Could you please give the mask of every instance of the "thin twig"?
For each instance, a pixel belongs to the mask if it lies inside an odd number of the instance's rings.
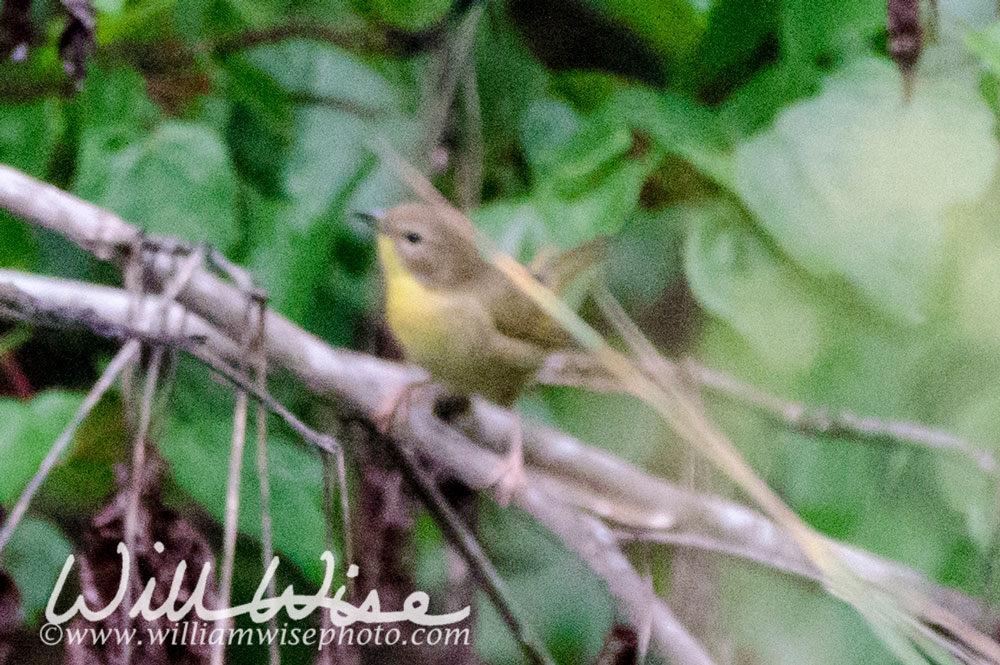
[[[223,559],[220,574],[219,606],[224,608],[229,606],[230,601],[238,526],[243,459],[246,441],[248,393],[237,387],[233,418],[229,471],[227,480],[226,509],[224,524]],[[254,355],[259,338],[262,322],[258,316],[257,325],[251,325],[250,320],[262,312],[260,299],[248,292],[245,316],[247,324],[242,339],[242,348]],[[221,642],[214,646],[211,656],[211,665],[222,665],[225,653],[225,643]],[[242,373],[247,372],[247,363],[242,361],[238,370]],[[232,623],[232,618],[222,621],[223,629],[230,627]],[[264,474],[266,474],[266,449],[264,459]],[[257,384],[260,384],[261,376],[258,371]],[[258,432],[258,449],[260,449],[260,438]],[[243,290],[251,288],[248,283]],[[269,564],[269,560],[265,560],[265,567]],[[267,509],[262,506],[262,512]],[[258,452],[258,464],[260,459]]]
[[[334,501],[333,496],[335,483],[333,479],[334,473],[331,468],[331,456],[327,454],[321,454],[322,472],[322,504],[323,508],[325,545],[327,551],[331,552],[335,551],[334,518]],[[335,665],[335,658],[331,644],[325,646],[316,662],[316,665]],[[331,613],[324,611],[321,615],[321,627],[324,631],[329,629],[333,626]],[[351,589],[348,589],[347,599],[352,599]],[[349,560],[345,558],[345,566],[349,564]],[[347,578],[347,584],[351,585],[351,580]]]
[[[159,380],[164,353],[164,346],[156,345],[147,370],[147,375],[139,407],[139,421],[134,438],[132,472],[129,482],[128,501],[124,525],[124,536],[127,550],[134,555],[136,528],[145,474],[147,443],[156,388]],[[154,316],[161,330],[166,328],[168,307],[202,261],[202,252],[196,251],[188,257],[168,284]],[[131,291],[133,297],[130,315],[132,321],[136,321],[141,311],[141,292]],[[128,665],[131,661],[132,644],[124,644],[123,660]],[[132,600],[131,595],[132,591],[130,587],[126,589],[125,612],[131,611]],[[138,289],[142,287],[141,279],[132,279],[132,287]],[[142,260],[136,255],[129,263],[136,264]],[[126,373],[136,366],[136,361],[126,367]],[[133,565],[137,574],[138,558],[133,558]]]
[[[73,438],[77,430],[102,397],[111,387],[126,365],[138,356],[141,346],[139,341],[133,340],[125,344],[114,357],[81,403],[70,422],[55,441],[38,469],[12,509],[0,533],[0,552],[2,552],[28,508],[31,501]]]
[[[465,121],[464,152],[460,160],[457,175],[457,190],[461,206],[468,211],[479,206],[482,189],[484,162],[484,142],[481,112],[481,106],[478,88],[475,53],[459,65],[464,69],[461,76],[462,101]],[[475,41],[474,23],[470,41]]]
[[[448,125],[447,121],[450,114],[459,80],[466,68],[466,63],[473,51],[476,30],[484,8],[481,3],[471,8],[458,27],[450,44],[445,46],[445,63],[439,89],[435,90],[437,94],[427,112],[427,133],[425,146],[429,152],[435,150],[440,144]]]
[[[383,35],[366,30],[343,30],[313,23],[291,22],[286,24],[257,29],[248,29],[233,35],[222,38],[210,45],[201,47],[201,50],[210,51],[223,55],[242,50],[293,39],[304,39],[323,42],[355,52],[359,50],[373,52],[385,50],[386,41]]]
[[[621,525],[641,530],[673,529],[680,533],[707,534],[751,552],[766,565],[798,574],[803,570],[815,570],[783,531],[757,511],[721,498],[693,493],[650,475],[619,458],[553,429],[536,426],[524,429],[527,466],[547,492]],[[133,334],[142,339],[208,355],[203,361],[229,381],[240,381],[240,376],[226,376],[227,367],[220,357],[236,358],[239,349],[197,314],[179,315],[180,307],[171,308],[172,320],[185,322],[187,336],[170,334],[154,336],[127,324],[128,293],[118,289],[0,269],[0,311],[7,307],[6,315],[33,324],[49,326],[86,325],[100,335],[122,340]],[[333,349],[269,310],[266,343],[271,361],[293,370],[318,395],[337,396],[346,413],[370,419],[387,395],[424,375],[414,369],[347,350]],[[449,428],[432,416],[430,409],[410,409],[410,440],[420,453],[470,486],[483,485],[500,457],[490,452],[506,450],[512,420],[519,415],[476,399],[470,418],[457,420]],[[871,579],[887,585],[914,587],[984,629],[1000,620],[993,608],[955,590],[933,584],[913,569],[840,544],[841,555],[848,558]],[[194,276],[190,290],[179,297],[226,325],[228,313],[234,314],[229,330],[239,331],[243,308],[232,303],[241,293],[224,282]],[[313,433],[304,439],[322,448],[322,434]],[[621,589],[614,588],[615,595],[628,602]]]
[[[786,533],[761,514],[730,502],[688,494],[623,462],[557,432],[542,428],[525,439],[528,462],[542,467],[546,476],[587,489],[591,502],[607,515],[619,514],[629,519],[652,513],[662,522],[697,517],[737,540],[746,540],[763,549],[776,547],[796,549]],[[370,418],[383,396],[423,373],[413,368],[403,367],[346,351],[336,351],[274,312],[267,312],[267,355],[276,365],[287,368],[302,379],[315,393],[335,397],[347,412]],[[58,232],[102,258],[112,258],[136,233],[135,228],[108,212],[8,168],[0,166],[0,204],[19,215]],[[482,478],[481,465],[494,459],[473,441],[491,444],[497,431],[503,431],[512,414],[494,406],[478,410],[477,429],[488,434],[487,440],[469,438],[454,428],[448,429],[449,443],[443,446],[435,437],[414,439],[422,453],[469,482]],[[866,575],[880,579],[885,586],[906,586],[930,595],[979,625],[987,625],[992,611],[967,596],[931,584],[911,570],[863,552],[854,552],[854,565],[867,567]],[[224,330],[240,331],[241,313],[234,309],[234,290],[207,273],[199,273],[179,300]],[[66,307],[63,295],[52,281],[35,278],[43,293]],[[170,270],[166,257],[158,257],[151,270],[160,278]],[[73,295],[86,292],[81,285],[73,285]],[[731,519],[734,512],[742,516],[739,524]],[[761,540],[759,531],[769,534]],[[24,276],[14,278],[23,284]],[[213,345],[225,342],[211,339]]]
[[[719,395],[754,407],[795,430],[808,434],[836,437],[854,437],[873,440],[902,442],[923,447],[960,452],[973,460],[983,471],[996,474],[998,464],[992,453],[948,432],[917,423],[860,416],[846,410],[838,411],[823,407],[816,407],[782,399],[760,390],[728,374],[716,371],[690,361],[686,363],[690,373],[701,386]]]
[[[264,405],[283,420],[295,432],[306,441],[329,453],[334,453],[341,448],[336,440],[329,435],[315,431],[304,423],[268,392],[260,389],[255,386],[244,376],[240,374],[215,355],[185,339],[174,341],[181,348],[229,381],[240,390],[246,392]]]
[[[965,455],[987,473],[996,473],[1000,467],[994,455],[989,451],[947,431],[913,422],[881,419],[857,415],[849,410],[836,410],[823,406],[813,406],[780,398],[752,386],[729,374],[708,368],[689,359],[683,362],[684,375],[701,387],[717,395],[753,407],[775,420],[805,435],[836,437],[849,437],[882,442],[893,442],[939,450],[953,451]],[[605,371],[588,355],[577,351],[554,355],[539,374],[537,380],[545,384],[578,386],[600,391],[628,391],[626,387]],[[657,353],[606,288],[598,285],[593,290],[596,301],[609,321],[616,329],[653,379],[661,372],[677,372],[678,366]]]
[[[220,608],[229,607],[234,566],[240,498],[240,487],[242,475],[242,465],[246,436],[248,397],[245,391],[237,389],[233,418],[233,428],[230,445],[230,456],[226,494],[223,547],[223,557],[220,573],[218,604]],[[212,647],[211,665],[222,665],[224,658],[226,642],[222,641]],[[232,618],[221,621],[223,631],[232,625]]]
[[[122,277],[125,288],[130,292],[129,313],[129,321],[139,322],[139,314],[143,303],[142,294],[145,289],[144,268],[142,261],[142,252],[143,236],[141,233],[134,236],[131,240],[122,270]],[[133,431],[138,427],[137,421],[141,419],[141,415],[136,413],[136,378],[138,362],[133,362],[124,368],[120,382],[123,406],[123,417],[127,428]]]
[[[392,439],[390,442],[414,488],[427,508],[433,515],[447,537],[459,551],[517,641],[525,657],[536,665],[555,665],[544,644],[519,617],[520,613],[505,584],[475,538],[463,524],[435,484],[422,469],[416,455],[407,446]]]
[[[158,346],[154,350],[148,368],[141,401],[138,428],[134,436],[133,449],[132,472],[129,481],[128,501],[124,524],[124,537],[127,550],[132,556],[132,573],[139,573],[135,544],[137,522],[146,466],[146,443],[151,419],[152,407],[164,352],[163,347]],[[127,586],[124,607],[125,615],[132,610],[132,586]],[[123,645],[123,658],[125,665],[130,665],[132,646],[130,641]]]
[[[349,563],[353,562],[354,556],[353,540],[350,519],[350,506],[347,482],[345,456],[343,447],[339,446],[334,454],[336,466],[336,473],[339,496],[344,560]]]
[[[231,597],[240,501],[240,493],[248,414],[248,392],[237,386],[234,406],[229,469],[227,477],[223,548],[223,559],[220,571],[220,586],[219,607],[228,607]],[[240,336],[242,353],[234,371],[244,375],[250,371],[245,356],[250,355],[253,361],[256,387],[266,391],[266,378],[260,352],[264,311],[267,299],[256,290],[248,273],[236,267],[215,250],[208,252],[209,259],[232,279],[241,290],[246,301],[243,332]],[[262,502],[261,506],[263,567],[267,569],[273,556],[273,548],[269,508],[270,493],[267,464],[266,437],[266,416],[259,402],[256,413],[256,461]],[[225,643],[213,645],[211,656],[211,665],[221,665],[225,655]],[[273,662],[279,657],[274,644],[269,649],[269,660]],[[232,619],[221,621],[223,630],[232,626]],[[269,585],[270,595],[274,596],[275,590],[273,577]]]
[[[261,504],[261,549],[263,569],[267,568],[274,556],[273,535],[273,526],[271,512],[271,498],[267,441],[267,411],[264,404],[258,401],[255,409],[256,449],[256,461]],[[256,387],[264,393],[267,389],[267,359],[263,351],[263,324],[267,301],[262,299],[258,303],[254,340],[252,346]],[[269,642],[269,665],[280,665],[280,650],[276,641]],[[268,597],[276,597],[276,581],[273,575],[268,581]],[[277,632],[277,615],[269,617],[268,629]]]

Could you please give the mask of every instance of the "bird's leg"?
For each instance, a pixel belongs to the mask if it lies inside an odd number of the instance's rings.
[[[407,417],[411,397],[413,392],[431,383],[429,379],[422,379],[404,384],[400,389],[390,394],[380,402],[372,418],[372,422],[378,432],[384,436],[390,432],[397,419]]]
[[[489,485],[495,487],[495,497],[498,503],[502,508],[508,506],[515,492],[527,483],[524,469],[523,446],[523,424],[521,416],[515,412],[515,422],[511,434],[509,449],[506,455],[494,468],[494,479],[490,481]]]

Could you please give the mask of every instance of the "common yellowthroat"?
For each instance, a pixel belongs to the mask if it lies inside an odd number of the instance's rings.
[[[509,408],[538,371],[549,354],[570,344],[570,339],[562,328],[480,254],[473,228],[464,216],[434,205],[408,202],[386,212],[362,215],[375,223],[378,255],[384,275],[387,324],[403,348],[408,360],[425,368],[434,379],[460,395],[478,395]],[[603,253],[599,242],[540,263],[534,273],[558,292]],[[511,449],[498,475],[501,498],[523,480],[520,426],[511,441]],[[399,398],[388,411],[391,418]]]

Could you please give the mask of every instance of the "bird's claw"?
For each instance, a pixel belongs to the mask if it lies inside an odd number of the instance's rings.
[[[524,467],[522,421],[518,415],[511,437],[510,448],[504,459],[497,464],[493,471],[493,478],[488,484],[494,488],[494,496],[498,504],[502,507],[508,507],[515,493],[527,484],[527,479]]]

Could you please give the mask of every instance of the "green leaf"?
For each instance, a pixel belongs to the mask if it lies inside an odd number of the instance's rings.
[[[214,384],[198,367],[182,367],[178,380],[185,390],[175,393],[175,410],[168,422],[158,448],[169,463],[173,479],[221,524],[225,518],[225,502],[234,401],[229,387]],[[325,549],[326,518],[322,509],[322,467],[319,457],[303,445],[293,444],[276,425],[270,428],[268,434],[269,473],[275,549],[298,566],[314,581],[322,580],[324,567],[319,557]],[[260,493],[255,460],[255,435],[252,427],[248,430],[243,460],[238,527],[241,533],[260,539]]]
[[[82,400],[81,394],[47,391],[26,402],[13,399],[0,399],[0,420],[4,425],[0,434],[0,467],[4,470],[0,476],[0,502],[9,505],[19,494],[37,470],[57,437],[69,422]]]
[[[569,143],[580,129],[581,119],[568,103],[541,97],[532,103],[524,110],[519,127],[519,138],[524,148],[528,161],[536,171],[541,171],[560,159],[558,151]]]
[[[609,288],[617,295],[627,309],[638,311],[656,301],[666,288],[682,275],[682,231],[687,222],[683,209],[672,207],[658,212],[639,211],[630,218],[616,239],[611,255],[604,268]]]
[[[528,200],[518,201],[499,200],[480,207],[470,212],[470,217],[478,227],[497,244],[498,249],[525,262],[529,261],[537,250],[552,243],[545,221],[532,201]]]
[[[861,617],[844,604],[832,602],[809,586],[802,584],[781,584],[774,572],[760,566],[726,566],[720,572],[720,585],[727,589],[727,600],[720,618],[732,636],[734,648],[772,665],[812,665],[831,664],[900,665],[876,639]]]
[[[248,61],[269,75],[289,92],[308,95],[342,104],[347,108],[356,108],[367,113],[386,113],[400,110],[400,95],[385,78],[344,51],[332,46],[299,39],[291,39],[278,44],[259,47],[246,52]]]
[[[300,316],[311,311],[315,304],[312,299],[318,286],[327,284],[338,268],[324,261],[319,257],[329,257],[336,235],[348,231],[349,212],[388,207],[402,201],[405,195],[405,187],[388,164],[371,168],[373,156],[365,142],[372,134],[372,127],[360,118],[344,112],[320,107],[305,107],[296,112],[296,141],[284,177],[284,189],[291,202],[279,210],[275,222],[277,233],[272,237],[257,237],[251,263],[256,268],[264,286],[270,291],[275,307],[301,322]],[[404,154],[412,154],[420,135],[418,123],[410,118],[399,116],[374,128],[385,136]]]
[[[43,612],[63,566],[72,552],[71,545],[59,530],[48,522],[34,519],[24,519],[18,526],[3,553],[3,567],[11,575],[21,595],[21,609],[31,626],[37,623],[39,615]]]
[[[245,178],[256,185],[263,195],[270,197],[278,197],[282,192],[281,178],[287,159],[288,138],[268,122],[268,118],[248,105],[236,103],[232,107],[225,130],[226,139],[232,153],[234,165]]]
[[[680,58],[690,53],[695,47],[704,29],[704,16],[708,2],[699,0],[590,0],[590,3],[604,10],[627,25],[653,45],[659,53],[668,58]]]
[[[988,473],[966,457],[956,452],[943,452],[935,458],[939,485],[946,503],[963,517],[965,530],[978,546],[984,549],[991,547],[1000,524],[996,510],[997,482],[995,474]],[[956,434],[965,436],[979,446],[987,446],[995,458],[1000,456],[1000,447],[994,444],[1000,434],[1000,390],[991,385],[986,391],[972,397],[956,416],[955,428]]]
[[[549,171],[555,179],[570,187],[579,182],[589,178],[592,174],[605,168],[614,160],[625,155],[633,145],[633,132],[622,122],[607,122],[604,117],[592,117],[574,137],[563,145],[562,149],[553,155],[549,164],[543,164],[543,168]]]
[[[373,139],[384,138],[411,160],[422,137],[422,125],[402,108],[405,90],[336,48],[296,40],[277,47],[253,49],[248,58],[263,74],[295,93],[319,96],[331,103],[297,106],[290,115],[288,160],[280,174],[280,188],[288,202],[276,208],[269,229],[252,226],[250,265],[270,295],[274,306],[296,321],[340,344],[352,344],[355,320],[368,305],[370,289],[367,275],[345,264],[357,261],[357,251],[339,252],[337,247],[352,247],[354,232],[347,223],[353,211],[392,207],[406,196],[405,186],[390,166],[376,163],[370,145]],[[250,80],[245,71],[240,78]]]
[[[716,117],[703,107],[681,96],[669,93],[659,94],[640,88],[631,88],[613,96],[600,112],[604,117],[626,123],[634,130],[647,133],[669,153],[685,159],[706,176],[721,182],[727,181],[732,167],[729,140],[718,130]]]
[[[442,20],[451,6],[451,0],[371,0],[371,5],[383,20],[395,27],[410,32],[417,32],[425,30],[433,26]]]
[[[517,142],[524,139],[525,122],[534,123],[524,118],[533,104],[546,98],[547,72],[528,50],[522,37],[508,21],[497,21],[488,16],[478,25],[474,47],[477,87],[479,92],[484,144],[484,175],[487,180],[498,179],[508,182],[517,182],[520,178],[516,164],[512,164],[511,153],[517,149]]]
[[[35,243],[31,233],[26,224],[13,218],[5,211],[0,211],[0,267],[20,269],[30,269],[34,267],[37,253]]]
[[[563,249],[579,244],[598,234],[613,234],[620,230],[638,202],[643,185],[668,152],[685,158],[708,175],[724,180],[730,167],[726,141],[718,132],[712,115],[688,100],[672,95],[660,95],[644,89],[630,88],[616,93],[596,111],[582,120],[579,130],[569,137],[565,127],[546,144],[541,144],[530,154],[539,179],[532,201],[549,226],[549,239]],[[571,123],[568,115],[561,123]]]
[[[128,67],[119,66],[109,71],[96,64],[89,70],[77,102],[83,123],[82,138],[91,130],[98,127],[117,129],[123,141],[132,140],[152,127],[161,117],[160,109],[147,97],[145,80],[138,72]]]
[[[704,90],[707,96],[717,97],[745,78],[759,62],[761,49],[777,30],[780,22],[784,3],[778,0],[714,0],[708,13],[704,35],[690,60],[689,71],[683,73],[691,80],[690,88]]]
[[[93,7],[102,14],[108,14],[115,15],[121,13],[124,7],[124,0],[94,0]]]
[[[114,151],[114,145],[94,143],[81,150],[79,170],[82,174],[76,188],[79,195],[114,211],[127,220],[151,232],[179,236],[193,242],[207,241],[225,251],[238,239],[235,210],[235,176],[225,147],[215,132],[201,125],[171,120],[160,125],[155,132],[138,142]]]
[[[777,253],[753,231],[736,208],[726,203],[692,211],[687,217],[688,229],[684,253],[685,271],[694,295],[703,306],[733,327],[776,367],[804,369],[815,359],[822,341],[822,313],[818,300],[801,276]]]
[[[996,76],[1000,76],[1000,22],[995,22],[979,31],[968,31],[965,35],[965,42],[968,50],[978,57],[984,65]]]
[[[575,190],[567,191],[556,178],[546,179],[540,183],[533,197],[533,201],[546,223],[549,237],[558,248],[566,249],[579,245],[597,235],[612,235],[618,232],[637,205],[643,184],[650,173],[662,159],[663,153],[659,148],[651,148],[645,154],[635,158],[623,157],[608,165],[604,172],[595,173],[588,182],[578,184]]]
[[[25,104],[5,104],[0,107],[0,163],[20,169],[35,177],[43,177],[53,155],[62,127],[62,116],[61,105],[58,99],[48,98]]]
[[[927,311],[929,293],[942,257],[943,213],[950,205],[977,198],[992,180],[997,158],[992,115],[973,88],[953,79],[920,80],[911,103],[901,105],[898,73],[888,61],[864,59],[826,80],[820,96],[790,107],[779,116],[773,128],[738,145],[733,186],[760,223],[803,268],[819,276],[843,276],[883,312],[907,322],[921,322]]]
[[[781,44],[784,58],[809,64],[819,56],[849,49],[858,53],[867,50],[869,40],[880,30],[885,29],[886,17],[886,0],[787,0],[781,4]]]
[[[816,93],[821,76],[818,69],[795,64],[781,63],[758,71],[746,84],[735,90],[719,109],[718,120],[720,127],[734,139],[743,139],[764,128],[771,123],[777,114],[796,100]]]

